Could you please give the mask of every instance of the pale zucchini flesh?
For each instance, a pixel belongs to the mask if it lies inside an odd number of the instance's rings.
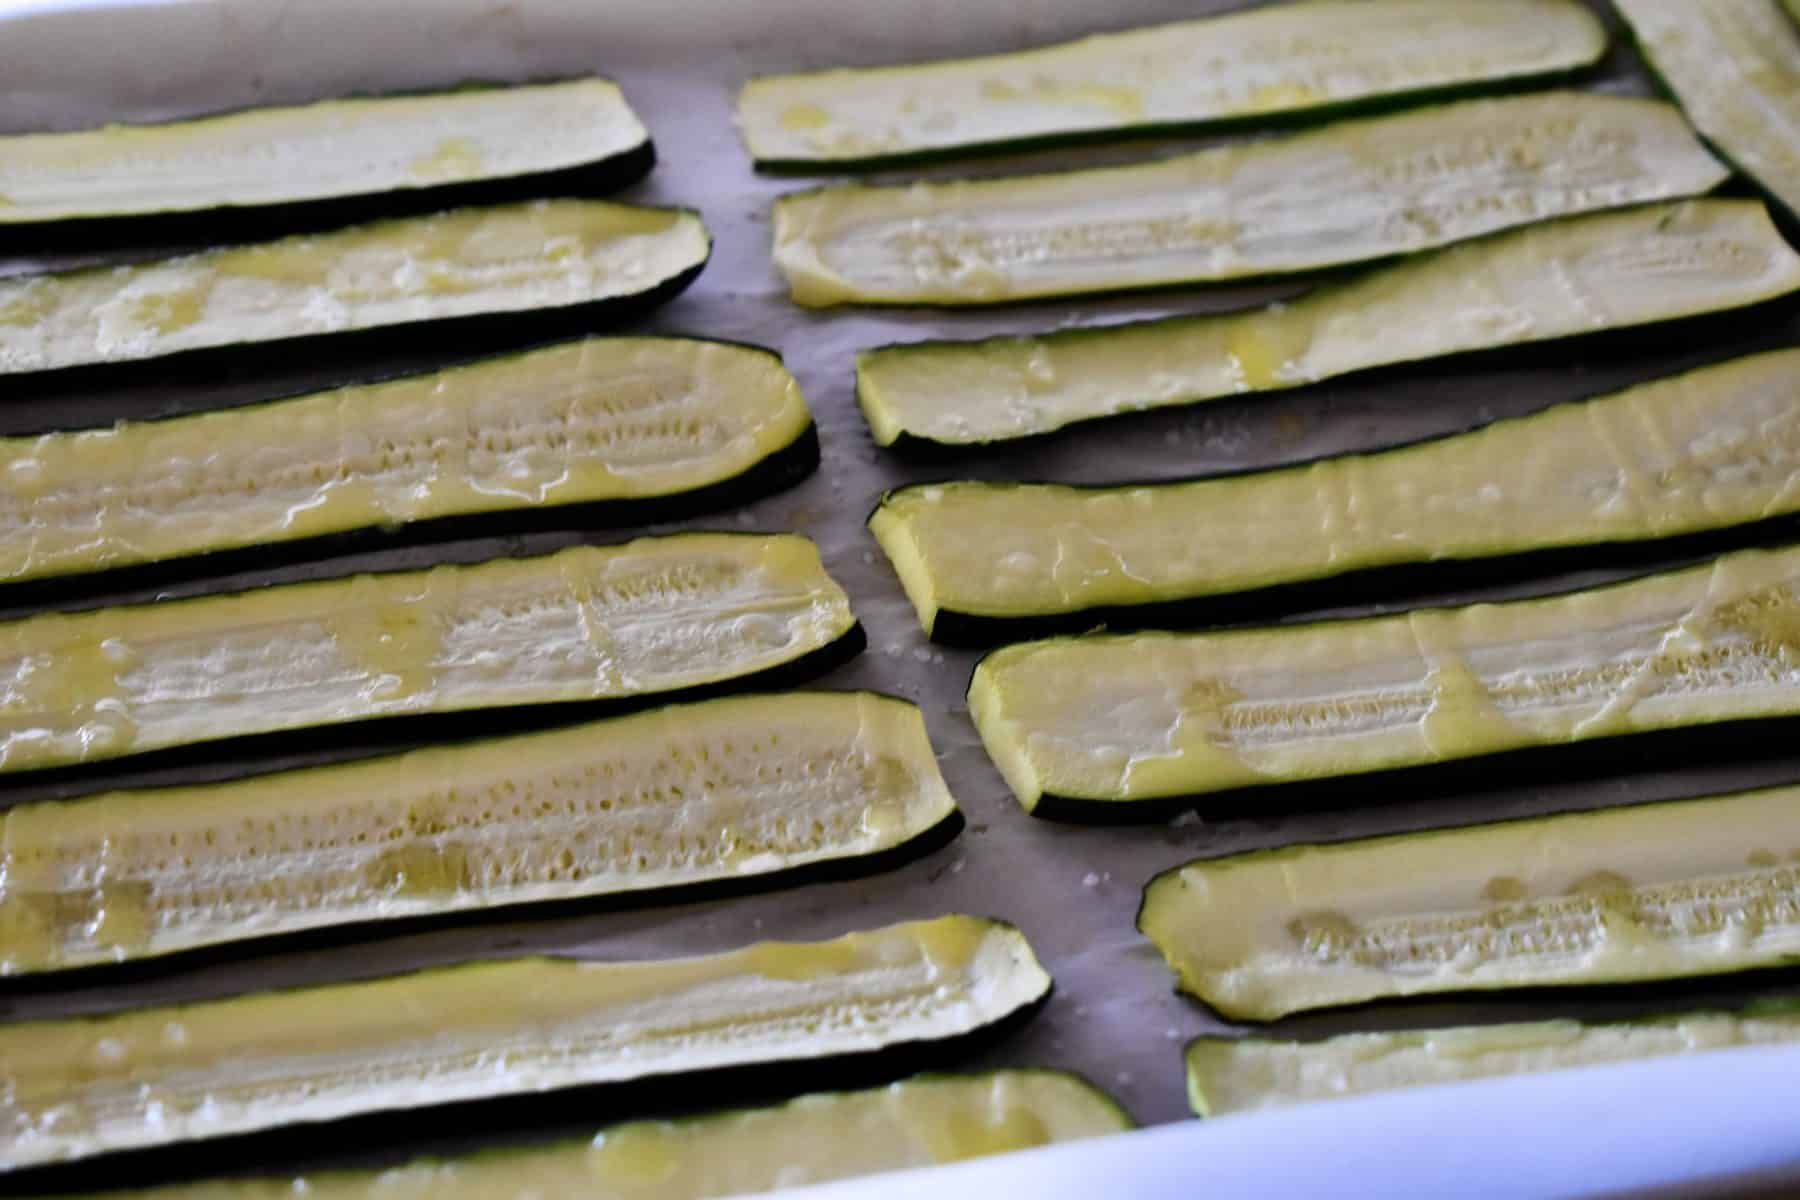
[[[1176,970],[1181,987],[1230,1017],[1269,1021],[1295,1012],[1394,997],[1493,989],[1640,982],[1778,966],[1800,955],[1800,789],[1782,788],[1698,800],[1633,806],[1437,832],[1277,850],[1195,862],[1158,876],[1147,888],[1138,923]]]
[[[602,162],[646,147],[649,135],[614,83],[598,78],[544,84],[472,88],[445,92],[332,100],[298,106],[262,108],[154,125],[111,125],[90,130],[0,136],[0,225],[281,205],[438,188],[562,172]]]
[[[414,323],[575,308],[671,293],[698,272],[709,254],[708,233],[693,212],[567,199],[449,210],[142,263],[0,279],[0,376],[152,359],[192,351],[347,333]]]
[[[1652,70],[1662,79],[1701,134],[1727,158],[1758,183],[1791,214],[1800,215],[1800,30],[1776,0],[1688,0],[1684,4],[1661,0],[1616,0],[1616,7],[1629,26]]]
[[[9,582],[167,560],[189,555],[472,514],[580,503],[653,501],[726,484],[798,445],[812,427],[806,402],[777,355],[747,347],[680,338],[590,338],[403,379],[339,389],[261,405],[86,431],[0,439],[0,577]]]
[[[986,748],[1027,810],[1047,797],[1104,805],[1190,796],[1237,788],[1349,775],[1724,721],[1800,715],[1800,549],[1729,554],[1706,566],[1551,597],[1352,620],[1212,633],[1086,636],[1020,644],[992,652],[976,667],[968,705]]]
[[[1550,1071],[1741,1046],[1800,1043],[1800,1008],[1790,1001],[1759,1002],[1741,1011],[1701,1011],[1628,1021],[1585,1023],[1566,1019],[1391,1033],[1350,1033],[1315,1042],[1203,1037],[1188,1045],[1186,1063],[1190,1103],[1197,1114],[1210,1117],[1400,1088]]]
[[[394,977],[82,1018],[19,1022],[0,1026],[0,1072],[8,1099],[0,1114],[7,1166],[15,1168],[370,1113],[759,1064],[815,1060],[964,1035],[995,1023],[1042,999],[1051,984],[1022,935],[1007,925],[949,915],[813,943],[763,943],[704,957],[627,964],[539,958],[479,963]]]
[[[959,446],[1045,434],[1078,422],[1125,413],[1299,387],[1362,370],[1628,328],[1759,304],[1800,290],[1800,261],[1757,202],[1705,200],[1552,221],[1400,262],[1269,308],[969,342],[926,342],[879,348],[859,355],[856,375],[858,400],[878,444],[908,441]]]
[[[909,487],[889,494],[869,521],[929,633],[956,634],[958,620],[978,619],[992,625],[1117,612],[1252,592],[1401,564],[1480,559],[1560,547],[1630,543],[1740,526],[1800,511],[1800,349],[1749,356],[1401,449],[1320,459],[1306,465],[1189,482],[1089,488],[967,481]]]
[[[734,880],[891,850],[939,825],[956,813],[916,706],[882,696],[834,692],[744,696],[683,705],[543,733],[419,750],[399,756],[218,784],[111,793],[78,800],[14,805],[0,820],[0,976],[143,958],[307,929]]]
[[[760,167],[838,169],[1075,137],[1120,136],[1160,127],[1204,125],[1323,110],[1385,98],[1570,71],[1593,64],[1606,51],[1606,32],[1585,8],[1568,0],[1314,0],[1117,33],[1008,54],[868,69],[845,69],[751,79],[738,97],[737,120],[744,142]]]
[[[548,556],[265,588],[258,591],[71,614],[44,614],[0,625],[0,772],[51,767],[230,737],[384,717],[572,701],[618,700],[713,686],[796,665],[855,636],[847,595],[827,574],[811,541],[794,535],[693,534],[639,540],[615,547],[574,547]]]
[[[416,1162],[378,1172],[336,1171],[284,1179],[224,1180],[112,1195],[194,1200],[271,1200],[302,1195],[318,1200],[536,1200],[542,1198],[630,1197],[634,1200],[697,1200],[769,1192],[893,1170],[928,1166],[1125,1131],[1132,1122],[1106,1094],[1070,1074],[1028,1069],[966,1075],[919,1076],[875,1090],[807,1095],[780,1105],[673,1120],[637,1121],[603,1128],[590,1140]]]
[[[1429,249],[1549,218],[1699,194],[1721,183],[1728,173],[1701,145],[1673,105],[1644,99],[1558,92],[1451,104],[1140,164],[998,179],[881,187],[847,185],[785,195],[774,207],[774,256],[796,302],[810,307],[849,303],[965,305],[1307,272]]]

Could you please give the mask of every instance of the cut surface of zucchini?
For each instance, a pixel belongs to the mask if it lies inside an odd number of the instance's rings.
[[[331,100],[299,106],[262,108],[153,125],[111,125],[97,129],[0,137],[0,178],[6,179],[0,225],[294,204],[394,192],[419,192],[489,181],[552,176],[648,150],[649,135],[615,84],[598,78],[533,85],[476,87],[444,92]]]
[[[1392,1033],[1350,1033],[1315,1042],[1204,1037],[1191,1043],[1186,1052],[1189,1098],[1197,1115],[1217,1116],[1391,1089],[1548,1071],[1748,1045],[1774,1045],[1800,1041],[1800,1005],[1777,999],[1754,1004],[1742,1011],[1702,1011],[1627,1021],[1588,1023],[1565,1019]]]
[[[903,701],[856,693],[792,693],[711,700],[533,734],[219,784],[112,793],[78,800],[13,806],[0,819],[0,976],[133,959],[306,929],[731,880],[890,850],[934,828],[956,812],[916,707]]]
[[[1800,349],[1754,355],[1399,449],[1321,459],[1304,465],[1189,482],[1097,487],[967,481],[911,486],[887,495],[869,522],[928,632],[955,640],[960,629],[1124,615],[1134,608],[1226,596],[1401,564],[1480,559],[1559,547],[1628,543],[1727,528],[1800,511]]]
[[[972,1033],[1039,1001],[1051,984],[1022,935],[1011,927],[970,917],[948,916],[811,943],[762,943],[711,956],[654,962],[604,963],[541,958],[477,963],[408,975],[86,1018],[21,1022],[0,1026],[0,1063],[10,1104],[0,1114],[13,1167],[400,1109],[765,1063],[822,1059]]]
[[[1554,217],[1703,193],[1728,173],[1701,145],[1673,105],[1643,99],[1559,92],[1452,104],[1134,165],[995,179],[887,187],[839,186],[782,196],[774,207],[774,256],[796,302],[810,307],[850,303],[964,305],[1307,272],[1427,249]]]
[[[1800,957],[1800,788],[1781,788],[1699,800],[1645,805],[1329,845],[1297,846],[1188,864],[1159,876],[1147,888],[1138,923],[1177,972],[1183,988],[1229,1016],[1266,1021],[1299,1011],[1399,996],[1507,988],[1637,982],[1723,973],[1779,964]]]
[[[1653,72],[1663,80],[1701,134],[1793,214],[1800,215],[1800,31],[1775,0],[1693,0],[1675,5],[1662,0],[1618,0],[1616,6],[1632,31]]]
[[[739,130],[758,165],[780,168],[870,166],[976,149],[1241,120],[1337,107],[1389,97],[1569,71],[1593,64],[1606,51],[1606,32],[1587,10],[1566,0],[1315,0],[1088,38],[1009,54],[880,68],[835,70],[752,79],[739,95]]]
[[[1800,261],[1757,202],[1705,200],[1566,219],[1512,231],[1391,265],[1267,308],[968,342],[926,342],[885,347],[858,356],[857,397],[878,444],[907,440],[956,446],[1033,436],[1093,418],[1301,386],[1371,368],[1633,327],[1758,304],[1800,289]]]
[[[46,614],[0,624],[0,772],[56,766],[223,738],[391,716],[582,700],[623,699],[711,686],[792,665],[852,635],[855,625],[847,597],[826,572],[812,542],[794,535],[691,534],[639,540],[615,547],[573,547],[548,556],[264,588],[258,591],[71,614]]]
[[[336,1171],[285,1179],[225,1180],[113,1195],[190,1200],[273,1200],[300,1195],[322,1200],[368,1197],[470,1200],[540,1197],[629,1197],[635,1200],[697,1200],[760,1193],[889,1171],[933,1165],[1125,1131],[1133,1124],[1109,1096],[1079,1078],[1062,1072],[1022,1069],[979,1074],[919,1076],[875,1090],[805,1095],[781,1105],[669,1120],[636,1121],[603,1128],[590,1140],[416,1162],[378,1172]]]
[[[1361,619],[1212,633],[1087,636],[1013,645],[989,654],[975,670],[968,701],[983,744],[1027,809],[1046,797],[1103,804],[1174,798],[1235,788],[1350,775],[1653,730],[1800,713],[1800,549],[1729,554],[1704,566],[1551,597]]]
[[[700,270],[710,252],[707,232],[694,212],[564,199],[458,209],[146,262],[0,279],[0,374],[22,374],[150,359],[190,351],[347,333],[412,323],[561,309],[671,294]]]
[[[0,439],[0,476],[11,483],[0,495],[0,581],[20,581],[467,514],[576,503],[653,501],[723,484],[798,446],[812,424],[794,379],[773,353],[729,344],[674,338],[590,338],[403,379],[338,389],[271,403],[88,431]]]

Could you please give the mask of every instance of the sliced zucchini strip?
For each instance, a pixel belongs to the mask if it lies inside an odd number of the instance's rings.
[[[971,1033],[1040,1000],[1051,984],[1022,935],[1008,925],[950,915],[814,943],[762,943],[716,955],[657,962],[605,963],[540,958],[478,963],[396,977],[84,1018],[21,1022],[0,1026],[0,1051],[10,1105],[1,1115],[15,1167],[378,1112],[765,1063],[821,1059]]]
[[[1504,988],[1621,983],[1724,973],[1783,963],[1800,953],[1800,789],[1789,787],[1699,800],[1657,804],[1319,846],[1300,846],[1191,863],[1157,877],[1147,888],[1138,923],[1178,973],[1182,987],[1227,1015],[1262,1021],[1309,1009],[1401,996]]]
[[[1741,1011],[1703,1011],[1616,1022],[1588,1024],[1568,1019],[1393,1033],[1351,1033],[1309,1043],[1263,1039],[1201,1038],[1188,1045],[1186,1061],[1190,1102],[1198,1115],[1217,1116],[1377,1091],[1556,1070],[1748,1045],[1776,1045],[1800,1041],[1800,1005],[1786,999],[1758,1002]]]
[[[128,960],[304,929],[731,880],[890,850],[932,829],[956,811],[915,706],[900,700],[854,693],[795,693],[712,700],[558,730],[213,785],[111,793],[77,801],[17,805],[0,817],[0,975]]]
[[[813,543],[799,536],[693,534],[640,540],[616,547],[574,547],[549,556],[265,588],[258,591],[71,614],[44,614],[0,625],[0,772],[49,767],[237,736],[391,716],[582,700],[620,699],[698,688],[791,666],[851,636],[855,626],[846,595],[826,573]]]
[[[179,558],[187,555],[514,508],[670,498],[724,484],[799,446],[812,425],[805,401],[777,355],[744,346],[674,338],[592,338],[403,379],[340,389],[267,404],[82,432],[0,439],[0,531],[0,580],[15,581]]]
[[[760,1193],[895,1170],[939,1164],[1129,1130],[1133,1122],[1108,1095],[1077,1077],[1057,1070],[1019,1069],[964,1075],[920,1075],[879,1089],[806,1095],[776,1106],[725,1111],[671,1120],[635,1121],[602,1128],[590,1139],[419,1161],[377,1172],[333,1171],[287,1178],[227,1179],[111,1195],[198,1200],[270,1200],[301,1195],[321,1200],[351,1200],[356,1197],[430,1197],[436,1200],[494,1200],[498,1197],[631,1197],[635,1200],[697,1200]]]
[[[353,197],[426,192],[478,183],[526,179],[548,185],[564,174],[648,150],[649,135],[615,84],[601,78],[533,85],[478,87],[445,92],[331,100],[300,106],[261,108],[155,125],[111,125],[97,129],[0,137],[0,177],[6,180],[0,225],[288,205]]]
[[[1674,5],[1663,0],[1616,0],[1616,6],[1633,32],[1652,70],[1664,81],[1700,133],[1793,214],[1800,214],[1800,31],[1775,0],[1694,0]]]
[[[1026,1068],[967,1075],[923,1075],[874,1090],[806,1095],[777,1106],[737,1110],[673,1120],[638,1121],[602,1128],[592,1139],[417,1162],[379,1172],[339,1171],[280,1179],[223,1180],[122,1195],[197,1200],[270,1200],[301,1195],[320,1200],[405,1196],[449,1200],[490,1200],[510,1196],[570,1197],[627,1196],[637,1200],[697,1200],[767,1192],[888,1171],[934,1165],[1124,1131],[1133,1123],[1108,1095],[1071,1074]]]
[[[977,666],[969,692],[970,709],[988,752],[1028,810],[1045,797],[1110,804],[1193,795],[1233,788],[1349,775],[1653,730],[1800,713],[1800,549],[1729,554],[1705,566],[1552,597],[1353,620],[1214,633],[1090,636],[1019,644],[992,653]]]
[[[1749,306],[1800,289],[1800,261],[1756,202],[1709,200],[1566,219],[1507,233],[1377,269],[1286,303],[1265,308],[969,342],[925,342],[880,348],[858,356],[858,401],[879,445],[908,440],[949,445],[979,444],[1046,433],[1074,423],[1110,415],[1292,388],[1372,368],[1626,328]]]
[[[0,374],[21,374],[149,359],[188,351],[338,334],[413,323],[583,306],[670,295],[698,272],[710,252],[707,232],[694,212],[566,199],[453,210],[142,263],[0,279]]]
[[[738,97],[738,126],[758,166],[793,169],[863,167],[978,149],[1217,123],[1328,109],[1384,98],[1569,71],[1594,64],[1606,50],[1606,32],[1587,10],[1569,0],[1316,0],[1106,35],[1009,54],[862,70],[835,70],[752,79]]]
[[[855,303],[964,305],[1303,272],[1423,250],[1550,218],[1706,192],[1728,172],[1703,148],[1673,105],[1637,98],[1558,92],[1446,105],[1134,165],[985,180],[885,187],[841,186],[783,196],[774,208],[774,255],[796,302],[809,306]]]
[[[1190,482],[1094,488],[966,482],[914,486],[888,494],[869,522],[929,631],[946,633],[1058,618],[1219,597],[1400,564],[1479,559],[1557,547],[1626,543],[1727,528],[1800,511],[1800,349],[1743,358],[1400,449],[1322,459],[1305,465]]]

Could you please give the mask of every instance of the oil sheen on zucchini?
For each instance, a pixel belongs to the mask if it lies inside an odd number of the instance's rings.
[[[814,544],[795,535],[692,534],[639,540],[615,547],[575,547],[547,556],[271,587],[249,592],[69,614],[45,614],[0,624],[0,772],[56,766],[223,738],[391,716],[582,700],[620,699],[695,689],[797,666],[856,635],[847,596],[825,572]]]
[[[17,805],[0,818],[0,976],[112,962],[312,928],[731,880],[890,850],[932,829],[956,811],[914,705],[871,694],[822,692],[747,696],[683,705],[543,733],[420,750],[398,756],[217,784],[106,794],[80,800]]]
[[[1651,69],[1663,80],[1701,134],[1794,215],[1800,215],[1800,30],[1776,0],[1688,0],[1683,4],[1661,0],[1616,0],[1616,7],[1629,25]]]
[[[1181,797],[1241,787],[1350,775],[1639,732],[1800,713],[1800,548],[1728,554],[1704,566],[1551,597],[1352,620],[1209,633],[1088,636],[1019,644],[992,653],[977,666],[969,692],[969,707],[987,750],[1027,810],[1047,797],[1102,805]]]
[[[8,1104],[0,1113],[0,1128],[13,1168],[384,1111],[785,1061],[812,1061],[972,1033],[1041,1000],[1051,984],[1022,935],[1008,925],[950,915],[812,943],[762,943],[706,957],[631,963],[530,959],[476,963],[400,976],[88,1017],[0,1024],[0,1061]]]
[[[1564,219],[1505,233],[1389,265],[1294,300],[1264,308],[968,342],[920,342],[865,351],[857,360],[857,397],[877,441],[969,445],[1037,435],[1098,417],[1302,386],[1370,368],[1639,326],[1742,307],[1783,296],[1800,288],[1800,261],[1756,201],[1706,200]]]
[[[83,131],[0,136],[0,176],[5,182],[0,225],[293,205],[391,193],[431,196],[473,185],[534,180],[542,192],[564,175],[634,154],[648,162],[648,134],[614,83],[598,78],[532,85],[476,87],[444,92],[331,100],[301,106],[261,108],[155,125],[112,125]]]
[[[1682,802],[1632,806],[1460,829],[1275,850],[1195,862],[1158,876],[1147,888],[1138,923],[1177,972],[1183,988],[1233,1018],[1269,1020],[1300,1011],[1399,996],[1507,988],[1639,982],[1740,971],[1800,958],[1800,789],[1790,787]]]
[[[623,502],[631,508],[727,484],[790,452],[799,460],[812,423],[796,382],[773,353],[729,344],[674,338],[591,338],[404,379],[339,389],[267,404],[80,432],[0,439],[0,530],[0,582],[69,574],[379,526],[390,527],[459,515],[578,503]],[[787,478],[811,463],[797,460]]]
[[[1567,1019],[1390,1033],[1350,1033],[1314,1042],[1204,1037],[1191,1042],[1186,1053],[1189,1099],[1197,1115],[1216,1116],[1385,1090],[1571,1068],[1748,1045],[1772,1045],[1800,1041],[1800,1007],[1789,999],[1758,1002],[1740,1011],[1700,1011],[1634,1020],[1589,1024]]]
[[[953,641],[972,631],[1024,624],[1084,623],[1161,603],[1193,602],[1401,564],[1478,559],[1556,547],[1626,543],[1716,530],[1800,511],[1800,349],[1745,357],[1416,445],[1215,479],[1109,487],[970,482],[918,485],[889,494],[869,521],[929,632]]]
[[[1133,165],[983,180],[882,187],[848,185],[786,195],[774,207],[774,256],[796,302],[810,307],[850,303],[965,305],[1306,272],[1423,250],[1554,217],[1703,193],[1722,181],[1728,172],[1705,150],[1673,105],[1638,98],[1556,92],[1444,105]]]
[[[603,1128],[590,1139],[417,1162],[381,1171],[336,1171],[289,1178],[225,1180],[121,1194],[151,1200],[277,1200],[301,1195],[316,1200],[482,1200],[619,1197],[635,1200],[697,1200],[768,1192],[881,1172],[946,1163],[1128,1130],[1133,1123],[1109,1096],[1071,1074],[1026,1069],[966,1075],[922,1075],[875,1090],[805,1095],[784,1104],[672,1120],[638,1121]]]
[[[157,358],[187,351],[341,334],[413,323],[563,309],[672,295],[698,272],[710,252],[707,231],[693,212],[559,198],[382,221],[258,244],[209,249],[171,259],[0,279],[0,376]]]
[[[972,150],[1135,133],[1329,109],[1375,100],[1574,70],[1593,64],[1606,50],[1607,34],[1587,10],[1569,0],[1318,0],[1268,6],[1222,16],[1104,35],[1013,53],[931,63],[751,79],[738,100],[738,126],[757,165],[778,169],[867,167]]]

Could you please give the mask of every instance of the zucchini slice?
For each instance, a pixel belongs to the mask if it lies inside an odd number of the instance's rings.
[[[847,303],[966,305],[1306,272],[1429,249],[1553,217],[1705,193],[1728,176],[1671,104],[1570,91],[1457,103],[1133,165],[994,179],[881,187],[846,185],[782,196],[774,207],[774,256],[797,303],[816,307]]]
[[[894,849],[949,819],[957,809],[938,770],[919,710],[910,703],[865,693],[794,693],[711,700],[557,730],[207,786],[178,787],[12,807],[0,820],[0,976],[155,956],[210,945],[321,927],[733,880]]]
[[[301,1195],[317,1200],[403,1195],[446,1200],[490,1200],[511,1196],[568,1197],[628,1196],[636,1200],[692,1200],[760,1193],[895,1170],[946,1163],[1129,1130],[1134,1123],[1108,1095],[1071,1073],[1022,1068],[967,1075],[922,1075],[878,1089],[806,1095],[783,1104],[670,1120],[636,1121],[603,1128],[590,1139],[415,1162],[381,1171],[334,1171],[308,1176],[204,1182],[114,1195],[195,1200],[275,1200]]]
[[[0,581],[11,582],[178,558],[189,555],[508,509],[603,502],[638,517],[731,493],[751,494],[790,482],[816,465],[817,443],[805,401],[776,354],[748,347],[680,338],[591,338],[394,381],[345,388],[254,406],[80,432],[0,439],[0,477],[11,483],[0,495]]]
[[[1299,1011],[1398,996],[1508,988],[1637,982],[1734,972],[1800,958],[1800,790],[1793,787],[1327,845],[1299,846],[1191,863],[1159,876],[1147,887],[1138,923],[1180,976],[1181,987],[1231,1017],[1266,1021]]]
[[[18,1022],[0,1026],[0,1057],[9,1101],[7,1138],[12,1168],[379,1112],[758,1064],[818,1060],[973,1033],[1042,1000],[1051,982],[1017,929],[972,917],[948,916],[811,943],[763,943],[705,957],[630,963],[535,959],[475,963],[394,977],[82,1018]]]
[[[859,354],[856,375],[858,400],[878,444],[971,445],[1044,434],[1084,420],[1240,395],[1289,389],[1372,368],[1658,323],[1757,304],[1800,290],[1800,261],[1757,202],[1705,200],[1565,219],[1510,232],[1379,268],[1283,304],[1263,308],[967,342],[925,342],[884,347]]]
[[[1545,598],[1332,622],[1213,633],[1088,636],[1020,644],[991,653],[977,666],[969,691],[970,710],[988,751],[1027,810],[1047,797],[1099,805],[1174,798],[1242,787],[1350,775],[1653,730],[1800,713],[1800,549],[1729,554],[1701,567]]]
[[[621,185],[641,177],[654,162],[648,133],[617,87],[607,80],[592,78],[521,86],[480,86],[432,93],[339,99],[297,106],[260,108],[154,125],[112,125],[97,129],[0,137],[0,178],[6,179],[0,226],[209,212],[224,223],[298,209],[320,219],[348,211],[345,200],[393,209],[479,202]]]
[[[1160,605],[1187,605],[1198,613],[1212,600],[1388,566],[1493,557],[1560,547],[1629,543],[1716,530],[1800,512],[1800,481],[1791,464],[1800,451],[1800,349],[1749,356],[1399,449],[1327,458],[1296,466],[1195,481],[1106,487],[963,482],[911,486],[887,495],[869,522],[930,634],[951,642],[1022,625],[1035,631],[1115,617],[1126,623]]]
[[[158,358],[184,352],[337,335],[421,322],[495,320],[529,311],[540,324],[547,309],[566,317],[594,306],[657,303],[686,287],[707,260],[710,240],[697,214],[582,200],[541,200],[505,206],[458,209],[142,263],[0,278],[0,375],[37,373]]]
[[[1700,133],[1725,157],[1757,182],[1790,213],[1800,217],[1800,31],[1775,0],[1694,0],[1674,5],[1663,0],[1616,0],[1616,7],[1632,31],[1652,71],[1662,79]]]
[[[108,610],[42,615],[0,624],[0,772],[50,767],[238,736],[393,716],[584,700],[617,700],[704,688],[778,671],[787,675],[857,646],[856,625],[845,593],[826,573],[813,543],[793,535],[690,534],[638,540],[616,547],[573,547],[545,557],[339,579]]]
[[[1197,1115],[1216,1116],[1405,1087],[1489,1078],[1697,1052],[1739,1045],[1776,1045],[1800,1041],[1800,1005],[1786,998],[1757,1002],[1740,1011],[1702,1011],[1604,1023],[1586,1023],[1565,1019],[1392,1033],[1350,1033],[1315,1042],[1203,1037],[1189,1044],[1186,1054],[1189,1100]]]
[[[1573,71],[1593,64],[1606,52],[1607,33],[1585,8],[1568,0],[1317,0],[1086,38],[1016,53],[871,69],[826,71],[751,79],[738,98],[738,126],[758,167],[789,170],[867,168],[965,152],[1201,126],[1333,109],[1378,100]]]

